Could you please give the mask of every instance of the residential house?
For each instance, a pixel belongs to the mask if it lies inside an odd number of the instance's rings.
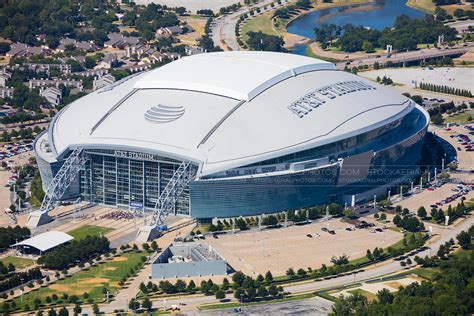
[[[199,54],[205,53],[207,51],[200,47],[192,47],[186,46],[185,51],[185,53],[189,56]]]
[[[144,43],[145,41],[139,37],[125,36],[119,33],[110,33],[108,34],[109,40],[104,43],[104,47],[110,47],[123,49],[129,46],[136,45],[140,43]]]
[[[136,55],[137,59],[141,59],[143,55],[145,55],[149,56],[156,52],[157,52],[157,50],[149,45],[148,44],[138,43],[140,44],[133,45],[126,47],[126,56],[131,59],[132,55]]]
[[[94,91],[109,85],[115,82],[116,81],[115,77],[109,74],[106,74],[106,75],[94,78],[93,83],[93,89]]]
[[[179,26],[171,26],[169,27],[165,27],[159,28],[156,32],[155,36],[158,37],[169,36],[182,34],[183,33],[183,29]]]
[[[102,68],[109,69],[113,68],[117,63],[118,62],[117,55],[114,53],[109,53],[100,61],[97,67],[98,69]]]
[[[73,80],[51,79],[30,79],[28,82],[28,86],[30,90],[36,88],[40,88],[53,86],[57,88],[62,84],[63,85],[67,87],[80,89],[78,90],[83,91],[83,85],[82,80]]]
[[[59,88],[55,87],[46,87],[48,88],[41,89],[39,94],[45,98],[51,108],[55,108],[60,104],[62,96],[61,90]]]
[[[6,88],[0,88],[0,98],[8,98],[12,97],[14,92],[14,88],[4,87]]]
[[[66,51],[66,47],[69,46],[73,46],[75,49],[80,50],[86,52],[91,52],[96,50],[97,46],[92,43],[85,41],[77,41],[74,39],[66,38],[60,40],[60,44],[55,51],[62,52]]]
[[[6,87],[6,85],[7,81],[11,78],[12,74],[6,71],[1,71],[0,74],[0,87]]]
[[[44,55],[46,52],[43,48],[39,47],[32,47],[26,44],[20,43],[14,43],[10,45],[10,49],[6,54],[7,57],[28,57],[36,55]]]
[[[78,75],[84,77],[90,77],[94,76],[99,77],[103,76],[109,73],[109,70],[107,69],[95,69],[91,70],[87,70],[82,72],[76,72],[75,75]]]

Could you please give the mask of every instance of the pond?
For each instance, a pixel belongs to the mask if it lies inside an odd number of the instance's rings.
[[[318,27],[324,24],[334,24],[342,27],[347,24],[359,25],[373,29],[382,30],[387,27],[392,27],[397,17],[404,14],[412,18],[419,18],[424,17],[426,13],[412,8],[406,5],[406,0],[377,0],[373,2],[334,8],[330,8],[313,11],[296,19],[289,24],[287,28],[288,32],[310,38],[314,38],[314,28]]]

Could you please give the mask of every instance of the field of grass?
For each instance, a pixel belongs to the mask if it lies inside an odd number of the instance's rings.
[[[421,268],[416,268],[410,271],[415,274],[416,274],[421,277],[426,279],[431,280],[432,279],[434,274],[440,271],[438,268],[425,268],[419,267]]]
[[[77,240],[78,240],[82,239],[89,235],[92,236],[104,235],[114,230],[113,228],[104,227],[91,225],[85,225],[68,232],[66,232]]]
[[[458,123],[463,124],[469,121],[469,117],[471,122],[472,121],[474,116],[474,111],[472,110],[470,110],[463,113],[454,115],[455,116],[450,117],[446,117],[445,122],[448,123]]]
[[[248,39],[247,33],[251,31],[256,32],[260,31],[266,34],[280,36],[272,29],[272,23],[271,19],[272,13],[267,12],[249,20],[248,22],[242,25],[241,34],[242,39],[245,43]]]
[[[320,56],[314,53],[310,45],[308,45],[305,51],[306,55],[309,57],[315,58],[323,60],[334,63],[341,61],[339,60],[323,56]]]
[[[419,9],[428,13],[433,13],[436,7],[432,0],[408,0],[407,3],[407,5],[414,8]]]
[[[30,259],[24,258],[14,257],[11,256],[3,258],[0,261],[6,266],[11,263],[15,266],[16,270],[19,270],[31,265],[35,262],[34,261]]]
[[[141,263],[142,252],[130,252],[114,258],[103,263],[77,273],[65,279],[56,282],[50,285],[25,294],[22,299],[19,298],[15,299],[15,303],[20,309],[24,308],[27,303],[30,308],[33,308],[35,299],[39,298],[44,305],[47,296],[51,297],[54,294],[58,295],[60,299],[55,303],[59,304],[63,303],[62,296],[65,293],[69,295],[77,295],[81,301],[87,301],[82,296],[86,291],[89,295],[89,298],[96,302],[101,302],[105,300],[105,296],[102,292],[103,287],[107,288],[111,294],[115,294],[121,287],[117,284],[123,277],[129,273],[131,268],[134,268]]]

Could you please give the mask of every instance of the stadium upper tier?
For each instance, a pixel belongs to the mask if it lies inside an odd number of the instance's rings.
[[[335,142],[376,129],[401,119],[414,109],[414,103],[394,90],[369,81],[352,74],[337,70],[333,64],[316,59],[289,54],[260,52],[226,52],[202,54],[184,58],[151,71],[128,77],[109,86],[89,94],[64,108],[54,119],[47,135],[52,154],[44,154],[43,159],[49,162],[57,161],[72,148],[79,146],[86,148],[124,150],[150,153],[179,160],[189,160],[199,165],[198,178],[226,170],[259,162]]]

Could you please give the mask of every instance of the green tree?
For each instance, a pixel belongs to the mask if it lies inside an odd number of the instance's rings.
[[[132,298],[129,302],[129,306],[128,304],[129,309],[133,311],[135,314],[136,312],[140,307],[140,303],[137,300],[136,298]]]
[[[427,215],[427,213],[426,209],[422,206],[418,209],[417,214],[420,218],[425,219]]]
[[[95,302],[92,306],[93,312],[95,315],[99,315],[100,313],[100,309],[99,307]]]
[[[219,290],[215,292],[215,295],[216,299],[220,300],[225,298],[225,292],[221,290]]]
[[[393,302],[394,298],[394,295],[387,289],[385,288],[377,292],[377,298],[379,302],[386,305],[386,304],[390,304]]]
[[[470,245],[471,241],[471,236],[465,231],[461,231],[456,237],[460,246],[464,249],[468,249]]]
[[[290,267],[286,272],[286,274],[290,279],[295,278],[296,275],[294,269]]]
[[[151,301],[147,296],[146,298],[144,298],[141,304],[141,307],[144,309],[149,313],[150,313],[153,307],[153,305]]]

